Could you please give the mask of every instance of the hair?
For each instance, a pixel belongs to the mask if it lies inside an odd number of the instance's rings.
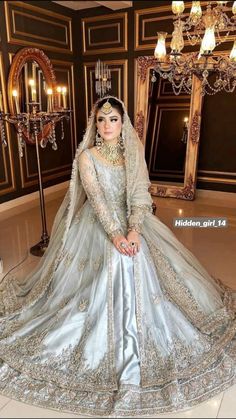
[[[107,101],[111,104],[112,108],[116,109],[119,113],[121,115],[122,121],[123,119],[124,111],[122,105],[117,99],[113,98],[105,98],[98,101],[96,107],[95,115],[97,115],[98,110],[101,109],[105,102],[106,103]]]

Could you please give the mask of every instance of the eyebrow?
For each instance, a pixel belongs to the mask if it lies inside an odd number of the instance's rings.
[[[111,118],[116,118],[114,117],[118,118],[120,116],[118,115],[112,115],[108,117]],[[102,116],[97,116],[98,120],[100,118],[105,119],[105,117],[101,115]]]

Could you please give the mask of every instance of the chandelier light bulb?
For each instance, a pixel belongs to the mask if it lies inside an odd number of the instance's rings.
[[[184,9],[185,9],[184,2],[185,1],[172,1],[172,11],[173,13],[178,15],[182,13],[183,13]]]
[[[201,47],[201,51],[203,51],[205,53],[210,52],[208,51],[212,52],[216,45],[215,35],[214,31],[214,27],[208,27],[210,28],[206,28],[204,36],[202,40]]]
[[[190,13],[190,17],[192,22],[195,23],[200,19],[202,15],[202,11],[200,3],[200,1],[193,1]]]
[[[156,60],[154,67],[154,74],[150,81],[155,82],[157,79],[155,74],[171,83],[174,94],[178,95],[182,92],[186,92],[191,95],[193,83],[191,82],[194,74],[202,81],[201,88],[201,96],[206,94],[213,95],[223,90],[230,93],[236,90],[236,42],[235,37],[233,47],[229,55],[227,56],[219,51],[213,52],[215,47],[229,40],[228,34],[234,34],[236,30],[236,1],[230,2],[224,1],[210,2],[206,2],[206,10],[202,10],[200,1],[192,1],[188,11],[183,14],[184,10],[184,2],[180,1],[172,1],[172,8],[174,29],[172,33],[170,45],[171,51],[167,55],[165,41],[168,33],[163,32],[157,32],[158,37],[156,47],[154,53]],[[196,46],[200,42],[200,47],[199,52],[193,51],[183,52],[185,38],[186,36],[188,45]],[[209,76],[214,73],[216,77],[212,80]],[[230,7],[224,7],[230,4]]]
[[[230,54],[230,60],[236,62],[236,41],[235,39],[233,47]]]
[[[167,34],[166,32],[158,32],[157,35],[158,35],[158,39],[154,54],[155,58],[156,58],[161,61],[166,57],[166,50],[165,41]]]
[[[236,1],[234,1],[232,8],[232,12],[235,16],[236,12]]]

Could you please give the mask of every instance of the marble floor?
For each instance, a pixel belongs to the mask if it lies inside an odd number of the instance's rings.
[[[235,194],[215,195],[214,198],[205,194],[205,197],[197,197],[195,201],[186,201],[169,198],[155,198],[157,209],[156,214],[163,222],[169,226],[183,244],[195,254],[210,274],[221,279],[225,284],[236,290],[236,210],[236,203]],[[12,272],[23,277],[37,264],[38,258],[29,254],[29,248],[40,240],[41,228],[39,205],[29,209],[22,207],[20,212],[14,211],[0,211],[0,255],[3,265],[3,271],[0,275],[0,281],[7,271],[24,259],[23,263],[16,267]],[[174,414],[162,415],[151,417],[178,418],[236,418],[236,385],[210,400],[192,409]],[[75,418],[79,416],[64,412],[60,412],[29,405],[0,396],[0,418]],[[227,228],[175,228],[172,220],[177,217],[227,217],[228,223]],[[58,198],[46,203],[46,208],[48,231],[50,232],[54,217],[62,199]]]

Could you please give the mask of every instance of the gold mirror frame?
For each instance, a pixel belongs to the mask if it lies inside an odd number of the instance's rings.
[[[184,186],[175,186],[151,182],[150,193],[155,196],[166,197],[171,197],[188,200],[192,200],[195,198],[196,182],[196,174],[200,132],[202,103],[201,86],[201,81],[195,76],[193,76],[192,85],[192,92],[190,105],[189,122],[185,165]],[[135,127],[144,146],[146,141],[148,105],[149,79],[150,70],[155,68],[157,61],[153,56],[141,56],[136,59],[137,68],[136,75],[137,79],[136,84],[136,99],[135,122]]]
[[[14,89],[20,92],[19,85],[19,81],[21,72],[23,67],[27,62],[32,61],[36,62],[42,70],[45,80],[47,87],[55,91],[56,85],[56,78],[53,67],[49,59],[45,53],[41,50],[36,48],[30,48],[26,47],[17,52],[13,59],[10,69],[8,80],[8,96],[9,108],[11,115],[15,114],[13,98],[12,93]],[[39,141],[43,138],[47,137],[51,131],[52,123],[51,121],[44,125],[42,131],[38,135],[38,139]],[[29,144],[35,144],[35,141],[32,135],[28,133],[24,128],[23,133],[25,140]],[[58,104],[57,96],[53,95],[54,108],[57,108]]]

